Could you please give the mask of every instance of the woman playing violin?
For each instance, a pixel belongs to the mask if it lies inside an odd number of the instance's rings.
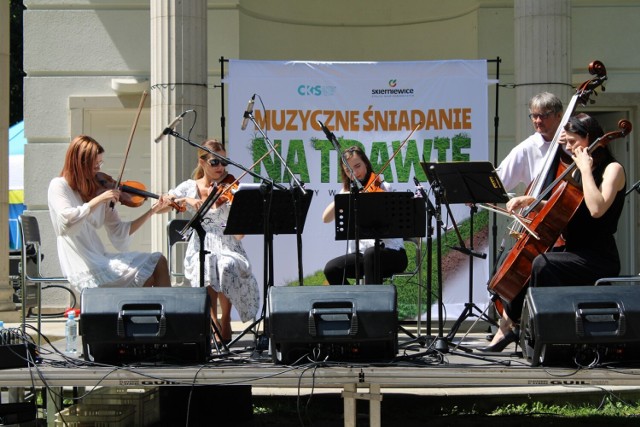
[[[197,166],[192,175],[192,179],[183,182],[162,198],[186,204],[190,211],[196,212],[212,191],[220,192],[217,201],[206,214],[202,225],[206,232],[205,249],[208,253],[205,260],[205,284],[211,298],[212,317],[222,336],[217,338],[228,343],[232,338],[231,322],[231,310],[234,305],[242,321],[249,321],[255,318],[259,307],[260,295],[258,284],[251,270],[251,266],[241,241],[242,237],[222,234],[228,217],[234,189],[234,178],[226,170],[227,164],[205,150],[199,149]],[[192,233],[189,241],[184,260],[185,276],[194,287],[200,286],[199,279],[199,258],[200,242],[197,233]],[[226,158],[226,151],[218,140],[212,139],[203,143],[204,147]],[[222,312],[219,321],[217,310],[219,300]]]
[[[78,291],[90,287],[129,287],[170,286],[170,280],[166,258],[160,253],[127,252],[132,236],[151,216],[167,206],[163,201],[156,202],[149,210],[133,221],[122,221],[116,209],[109,205],[119,201],[121,194],[118,189],[104,189],[95,177],[103,163],[104,149],[97,141],[87,135],[80,135],[73,139],[67,151],[63,168],[61,174],[50,182],[48,190],[48,205],[53,228],[57,238],[57,247],[62,273]],[[111,242],[120,252],[108,254],[96,231],[103,226]]]
[[[324,273],[328,283],[334,285],[349,284],[347,278],[355,278],[355,267],[357,258],[359,262],[358,269],[360,277],[364,271],[364,284],[374,284],[375,257],[374,240],[364,239],[359,241],[360,256],[356,257],[355,248],[354,242],[350,242],[349,253],[330,260],[324,268]],[[356,177],[368,191],[391,191],[391,186],[373,174],[371,162],[361,148],[353,146],[344,151],[344,156],[351,167]],[[381,277],[389,277],[406,269],[408,261],[404,246],[403,239],[399,238],[383,239],[379,253]],[[342,185],[341,194],[350,192],[351,179],[345,166],[341,167]],[[335,220],[335,205],[332,201],[324,211],[322,216],[323,222],[328,223]]]
[[[603,135],[603,131],[595,119],[582,113],[570,118],[564,128],[564,133],[560,140],[571,153],[577,168],[573,178],[582,188],[584,199],[563,232],[565,246],[537,256],[533,261],[529,286],[568,286],[594,284],[597,279],[604,277],[617,276],[620,270],[620,260],[614,236],[624,203],[626,181],[624,167],[615,160],[607,146],[598,146],[590,155],[587,149],[594,141]],[[512,330],[515,324],[519,320],[526,291],[526,287],[510,303],[505,305],[504,321],[489,347],[484,348],[488,351],[501,351],[507,343],[515,341],[516,337]],[[512,212],[530,205],[536,200],[529,195],[512,198],[507,204],[507,209]]]

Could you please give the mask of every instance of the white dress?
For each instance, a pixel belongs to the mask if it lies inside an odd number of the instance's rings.
[[[231,235],[223,235],[230,209],[230,205],[226,203],[217,208],[212,207],[206,214],[202,223],[205,233],[205,250],[210,252],[205,257],[205,286],[212,286],[215,291],[225,294],[236,309],[243,322],[253,320],[258,312],[260,301],[260,291],[255,277],[252,272],[249,260],[241,242]],[[199,286],[200,240],[197,233],[193,232],[191,236],[186,250],[184,264],[185,276],[194,287]],[[169,192],[179,198],[188,197],[198,199],[199,197],[196,180],[188,179]]]
[[[62,273],[78,291],[93,287],[141,287],[151,277],[162,254],[160,253],[127,252],[132,238],[129,234],[131,222],[123,222],[119,216],[116,209],[112,209],[107,203],[100,205],[92,213],[87,203],[83,202],[79,194],[71,188],[63,177],[56,177],[50,183],[48,190],[48,203],[51,220],[56,237],[58,253]],[[119,253],[107,253],[96,231],[104,226],[110,240]]]

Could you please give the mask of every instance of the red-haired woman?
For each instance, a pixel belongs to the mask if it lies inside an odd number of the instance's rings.
[[[165,207],[167,201],[160,201],[139,217],[132,221],[122,221],[116,209],[109,206],[112,202],[117,204],[121,195],[118,189],[105,190],[96,176],[100,170],[103,163],[104,149],[97,141],[87,135],[80,135],[73,139],[68,148],[60,176],[53,179],[48,187],[48,203],[50,216],[57,239],[58,256],[63,274],[78,291],[91,287],[133,287],[170,286],[170,280],[166,258],[160,253],[127,252],[134,233],[155,213]],[[107,235],[114,247],[121,252],[113,253],[107,252],[97,232],[102,227],[106,229]]]

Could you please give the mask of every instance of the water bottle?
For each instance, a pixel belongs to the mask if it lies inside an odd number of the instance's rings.
[[[0,321],[0,346],[8,344],[7,340],[5,338],[4,322],[2,321]]]
[[[66,353],[75,353],[77,350],[77,323],[75,319],[75,311],[69,311],[68,315],[68,319],[65,326],[66,348]]]

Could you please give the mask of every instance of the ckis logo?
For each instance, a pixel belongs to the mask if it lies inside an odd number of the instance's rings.
[[[297,91],[298,95],[303,96],[330,96],[334,95],[335,91],[335,86],[310,85],[303,85],[305,84],[297,86]]]
[[[394,88],[397,86],[397,80],[395,79],[391,79],[390,81],[389,79],[388,85],[389,83],[389,87]]]

